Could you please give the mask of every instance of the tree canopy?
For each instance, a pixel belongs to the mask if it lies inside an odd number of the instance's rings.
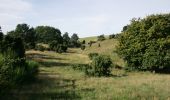
[[[124,29],[122,33],[120,35],[118,39],[119,41],[119,45],[117,49],[118,54],[127,62],[127,68],[133,69],[146,70],[156,70],[165,69],[169,68],[170,64],[170,14],[161,14],[157,15],[150,15],[143,19],[132,19],[130,25],[128,25],[127,29]]]
[[[53,27],[47,26],[39,26],[35,28],[37,39],[38,42],[49,43],[53,41],[54,40],[55,40],[59,43],[62,43],[62,38],[60,30]]]

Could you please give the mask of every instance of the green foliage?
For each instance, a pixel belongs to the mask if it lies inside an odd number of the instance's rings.
[[[89,53],[88,56],[90,59],[91,60],[95,57],[99,55],[98,53]]]
[[[34,49],[35,47],[36,36],[34,28],[30,28],[29,25],[28,25],[24,23],[23,24],[19,24],[17,25],[15,30],[13,31],[11,31],[7,33],[9,36],[23,39],[23,41],[25,45],[26,49]]]
[[[101,35],[97,37],[98,39],[98,41],[102,41],[105,40],[105,36],[103,35]]]
[[[23,59],[26,59],[24,58],[16,58],[16,54],[12,50],[8,50],[8,52],[2,55],[1,53],[0,56],[0,90],[2,90],[4,91],[24,83],[25,82],[29,82],[33,79],[34,79],[38,72],[38,64],[32,61],[24,62],[23,63]],[[3,91],[0,91],[1,92]]]
[[[67,45],[61,44],[60,44],[56,41],[52,41],[49,45],[50,49],[59,53],[66,52],[67,50]]]
[[[112,62],[110,57],[105,55],[100,55],[95,57],[92,59],[91,68],[92,66],[92,70],[91,73],[92,71],[91,75],[92,74],[95,76],[109,76],[111,73],[111,66]]]
[[[26,72],[25,70],[26,74],[25,72],[26,78],[27,80],[25,81],[29,81],[31,78],[31,80],[35,78],[35,77],[38,73],[38,68],[39,64],[37,62],[33,61],[26,61],[26,70],[25,68]]]
[[[92,61],[90,64],[76,64],[71,67],[75,70],[77,70],[84,71],[86,75],[93,76],[100,76],[98,77],[103,76],[107,76],[111,75],[111,68],[112,62],[110,57],[105,55],[99,55],[96,53],[92,53],[94,54],[90,54],[92,55],[88,57],[91,57]]]
[[[55,40],[56,41],[59,43],[62,43],[63,40],[61,34],[60,30],[53,27],[47,26],[39,26],[35,28],[37,39],[38,42],[41,43],[50,43]]]
[[[46,48],[44,46],[40,45],[36,45],[35,50],[37,50],[42,51],[42,52],[46,50]]]
[[[15,52],[16,56],[16,57],[23,58],[25,57],[25,50],[23,40],[19,37],[13,37],[9,35],[6,35],[4,39],[2,45],[2,50],[3,48],[2,52],[5,53],[7,53],[9,49],[10,50],[11,50]]]
[[[82,44],[78,41],[79,39],[78,35],[74,33],[71,37],[70,42],[69,48],[70,47],[80,47],[81,45]]]
[[[127,68],[129,69],[148,70],[153,70],[158,71],[166,69],[170,69],[170,44],[170,14],[162,14],[158,15],[154,15],[148,16],[146,18],[142,19],[132,19],[131,24],[126,27],[119,37],[118,39],[119,41],[119,45],[117,49],[118,54],[127,62]]]
[[[68,33],[67,31],[64,35],[63,33],[63,42],[65,43],[62,43],[68,46],[70,43],[70,38],[68,34]]]
[[[109,39],[115,38],[115,34],[111,34],[110,36],[109,34]]]
[[[86,44],[86,41],[84,40],[83,39],[82,44]]]
[[[85,50],[86,46],[85,45],[81,45],[81,50]]]

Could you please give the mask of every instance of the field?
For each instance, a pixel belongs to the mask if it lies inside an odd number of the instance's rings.
[[[80,100],[78,99],[87,100],[144,100],[170,100],[170,75],[162,74],[157,74],[149,72],[126,72],[123,70],[113,69],[112,72],[113,75],[110,77],[87,77],[84,73],[80,71],[76,71],[71,68],[71,64],[86,64],[90,62],[89,58],[88,58],[87,54],[91,52],[97,52],[103,54],[107,54],[111,56],[113,61],[117,63],[118,65],[123,66],[124,62],[115,54],[113,52],[116,45],[116,40],[107,40],[102,42],[101,43],[101,48],[97,47],[98,43],[95,44],[91,47],[87,47],[85,51],[81,51],[80,49],[69,49],[67,53],[60,54],[50,51],[45,51],[43,52],[31,50],[26,52],[28,59],[32,59],[36,61],[41,65],[39,70],[39,74],[36,81],[30,84],[19,89],[14,90],[14,94],[5,99],[13,97],[13,100],[17,99],[22,100],[63,100],[67,99]],[[112,43],[112,46],[108,46],[108,43]]]

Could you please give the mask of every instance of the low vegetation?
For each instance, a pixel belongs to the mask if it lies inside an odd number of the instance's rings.
[[[99,100],[108,100],[112,99],[119,100],[139,100],[143,99],[166,100],[170,99],[169,93],[170,93],[169,87],[170,77],[169,73],[170,57],[170,16],[169,14],[160,14],[158,15],[151,15],[141,19],[133,19],[129,25],[124,26],[122,32],[119,34],[112,34],[108,36],[101,35],[97,37],[79,39],[78,35],[74,33],[70,38],[67,32],[62,35],[59,29],[49,26],[40,26],[33,28],[26,24],[18,24],[15,30],[8,32],[5,36],[2,32],[0,27],[0,99],[4,100],[42,100],[61,99],[63,100],[68,99]]]

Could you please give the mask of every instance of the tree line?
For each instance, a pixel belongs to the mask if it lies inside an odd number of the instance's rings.
[[[9,32],[8,31],[6,36],[14,37],[18,37],[22,39],[25,45],[25,48],[28,49],[35,49],[37,45],[35,45],[41,43],[46,44],[50,45],[49,46],[48,50],[52,50],[58,52],[66,52],[67,48],[69,47],[73,48],[76,47],[80,47],[81,45],[81,43],[77,40],[79,40],[79,36],[75,33],[70,37],[69,38],[69,33],[67,32],[62,35],[61,31],[58,29],[54,27],[48,26],[38,26],[34,28],[29,26],[29,25],[24,23],[22,24],[18,24],[15,29],[15,30]]]

